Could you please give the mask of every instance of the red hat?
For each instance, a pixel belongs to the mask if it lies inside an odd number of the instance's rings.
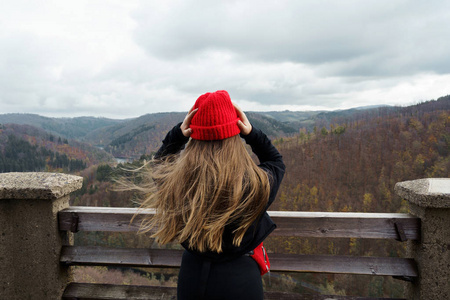
[[[190,126],[192,130],[191,138],[199,140],[219,140],[228,138],[236,135],[240,133],[240,129],[237,125],[238,117],[227,90],[220,90],[213,93],[207,93],[200,96],[194,104],[194,109],[198,108],[198,109],[191,121]]]

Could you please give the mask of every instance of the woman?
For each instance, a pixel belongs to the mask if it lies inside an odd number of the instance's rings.
[[[264,133],[251,125],[243,111],[232,103],[227,91],[218,91],[200,96],[183,121],[169,131],[155,157],[154,169],[150,174],[156,184],[156,188],[143,203],[142,207],[156,209],[155,217],[143,221],[144,232],[157,227],[157,232],[153,235],[159,243],[164,244],[177,240],[186,249],[183,256],[179,275],[177,293],[179,299],[263,299],[263,290],[260,272],[257,264],[248,254],[264,240],[276,227],[266,212],[267,209],[274,200],[285,170],[281,156]],[[261,163],[257,166],[250,157],[241,138],[250,146]]]

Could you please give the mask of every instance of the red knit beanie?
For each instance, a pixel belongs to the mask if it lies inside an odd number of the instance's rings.
[[[238,117],[227,90],[220,90],[213,93],[207,93],[200,96],[194,104],[194,109],[198,108],[198,109],[191,121],[190,126],[192,130],[191,138],[199,140],[222,140],[236,135],[240,133],[240,129],[237,125]]]

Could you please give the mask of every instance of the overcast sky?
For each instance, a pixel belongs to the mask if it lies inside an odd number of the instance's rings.
[[[224,88],[244,110],[330,110],[378,104],[408,105],[450,94],[450,1],[442,0],[413,1],[395,0],[349,0],[235,1],[191,0],[168,1],[110,0],[106,1],[84,0],[57,1],[45,0],[2,0],[0,4],[0,113],[35,113],[47,116],[99,116],[117,118],[136,117],[147,113],[188,110],[200,94]]]

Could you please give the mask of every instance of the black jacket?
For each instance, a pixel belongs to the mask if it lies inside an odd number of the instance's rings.
[[[270,185],[270,194],[265,213],[251,225],[245,234],[241,244],[238,248],[231,243],[233,239],[231,225],[225,227],[223,238],[223,252],[219,253],[210,251],[204,252],[200,252],[190,249],[185,241],[182,243],[183,247],[192,253],[213,261],[224,261],[232,259],[247,253],[252,250],[262,242],[276,227],[275,223],[271,219],[266,211],[275,199],[277,192],[282,180],[285,170],[285,166],[282,160],[282,156],[262,131],[254,127],[249,135],[240,135],[250,146],[260,161],[259,167],[268,173]],[[181,123],[178,123],[166,136],[162,145],[155,155],[155,159],[160,159],[168,155],[175,154],[181,151],[189,139],[182,134],[180,127]]]

